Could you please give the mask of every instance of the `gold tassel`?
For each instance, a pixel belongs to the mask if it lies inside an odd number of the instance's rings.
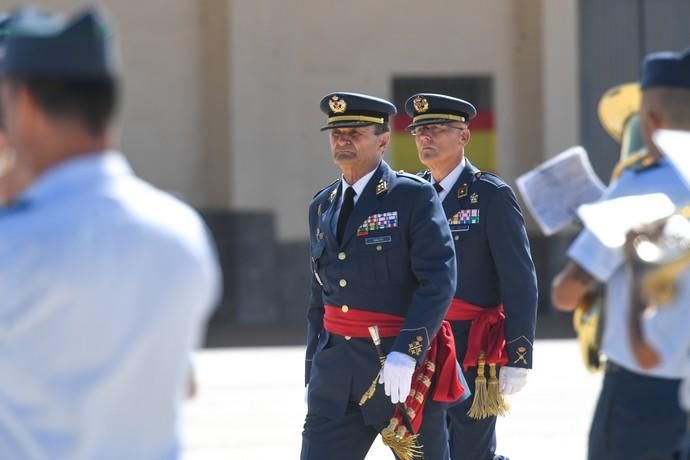
[[[510,406],[499,391],[498,384],[497,372],[495,363],[490,363],[489,365],[490,373],[488,383],[488,408],[490,416],[502,416],[507,414],[510,408]]]
[[[418,435],[414,435],[408,434],[404,425],[397,429],[398,421],[395,417],[390,420],[389,425],[381,431],[382,439],[385,445],[389,447],[400,460],[413,460],[423,457],[422,447],[417,444]]]
[[[488,397],[487,380],[485,376],[485,355],[483,351],[481,351],[479,357],[477,367],[477,376],[475,380],[475,388],[472,405],[467,415],[475,419],[483,419],[490,416],[488,408]]]

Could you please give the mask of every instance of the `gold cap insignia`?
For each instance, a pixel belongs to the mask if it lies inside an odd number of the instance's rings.
[[[338,96],[334,94],[329,101],[329,107],[332,112],[338,114],[346,112],[347,105],[346,101]]]
[[[418,113],[422,113],[426,112],[429,108],[429,104],[426,98],[422,96],[418,96],[413,99],[413,106],[416,112]]]

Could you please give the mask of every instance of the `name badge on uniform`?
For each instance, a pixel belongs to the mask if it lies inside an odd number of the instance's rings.
[[[381,230],[395,228],[398,226],[398,211],[393,211],[391,212],[380,213],[371,215],[357,228],[357,236],[365,236],[371,231]]]
[[[365,238],[365,245],[380,244],[388,243],[392,242],[392,238],[389,234],[385,236],[371,237]]]
[[[462,209],[448,219],[449,225],[462,225],[479,224],[479,209]]]

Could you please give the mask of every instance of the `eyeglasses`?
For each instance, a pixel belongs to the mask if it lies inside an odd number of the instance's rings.
[[[431,137],[435,137],[445,133],[449,131],[449,129],[457,129],[462,131],[466,128],[447,124],[446,125],[436,124],[430,124],[432,125],[427,125],[415,127],[410,133],[415,136],[427,135]]]

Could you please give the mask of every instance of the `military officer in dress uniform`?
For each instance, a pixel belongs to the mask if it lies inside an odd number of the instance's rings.
[[[432,183],[442,202],[445,216],[450,226],[456,251],[458,283],[447,318],[452,324],[458,360],[463,365],[474,397],[449,409],[448,418],[451,455],[452,459],[475,460],[493,459],[496,446],[495,428],[496,417],[507,409],[501,395],[517,392],[524,386],[527,372],[532,366],[532,347],[535,330],[537,295],[536,277],[522,214],[511,188],[496,175],[478,170],[466,159],[464,150],[470,139],[469,121],[476,115],[476,108],[467,101],[439,94],[415,94],[406,101],[405,109],[413,122],[407,127],[415,137],[419,158],[429,169],[421,175]]]
[[[319,105],[328,118],[323,130],[328,130],[333,159],[342,172],[341,177],[316,194],[309,208],[309,216],[312,286],[308,317],[306,376],[308,408],[303,434],[301,459],[363,459],[377,435],[389,422],[396,406],[404,402],[411,392],[413,371],[421,365],[447,312],[456,284],[456,268],[454,244],[438,197],[429,183],[411,174],[393,171],[382,158],[390,140],[389,117],[397,111],[388,101],[360,94],[337,92],[324,97]],[[428,396],[418,437],[426,459],[449,459],[444,404]],[[358,404],[380,370],[380,386],[363,406]],[[374,325],[379,327],[382,342],[378,354],[367,329]],[[457,375],[457,364],[453,356],[452,371]],[[379,353],[386,359],[381,368]]]

